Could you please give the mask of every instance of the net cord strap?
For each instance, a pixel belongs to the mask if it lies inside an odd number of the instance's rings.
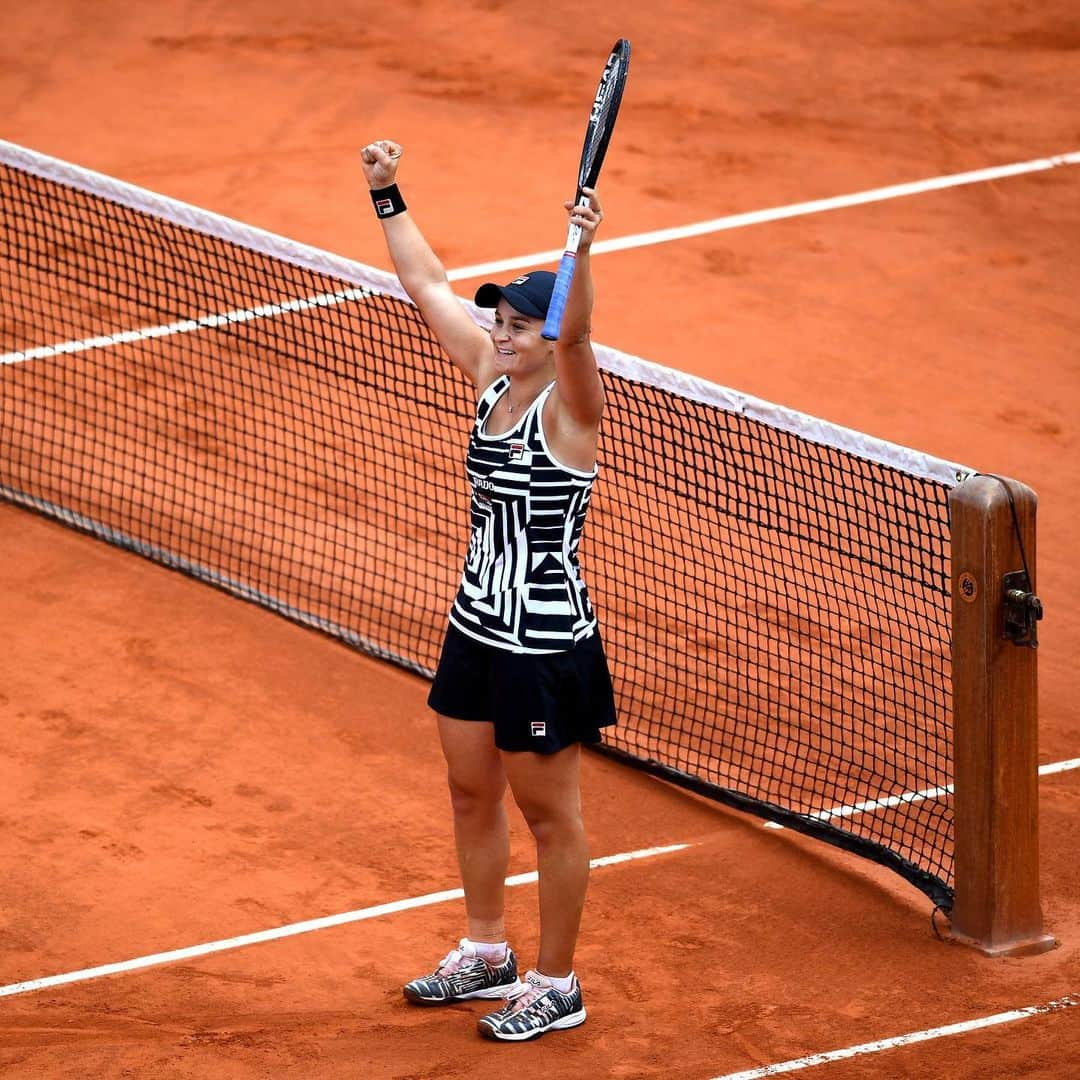
[[[1004,490],[1008,499],[1013,529],[1025,577],[1030,581],[1032,581],[1025,547],[1021,530],[1013,491],[1007,480],[999,475],[990,473],[982,473],[981,475],[998,482]]]
[[[0,139],[0,162],[164,219],[312,271],[344,280],[368,290],[409,302],[397,277],[357,262],[338,257],[321,250],[43,154]],[[852,430],[599,344],[594,349],[602,370],[764,423],[823,446],[828,446],[896,469],[908,475],[953,487],[975,475],[976,470]],[[491,327],[491,313],[464,300],[460,301],[480,326]]]

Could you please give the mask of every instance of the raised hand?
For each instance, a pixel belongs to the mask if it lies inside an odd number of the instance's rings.
[[[403,150],[402,146],[390,140],[377,140],[364,147],[361,152],[362,167],[370,188],[375,189],[386,187],[395,183],[397,169]]]
[[[596,230],[603,218],[603,213],[594,189],[588,188],[581,188],[583,194],[589,197],[589,206],[580,206],[572,201],[565,201],[564,206],[569,213],[570,223],[579,226],[581,230],[579,248],[589,249],[593,240]]]

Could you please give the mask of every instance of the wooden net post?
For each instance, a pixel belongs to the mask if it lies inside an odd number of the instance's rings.
[[[1036,493],[1018,482],[979,475],[959,485],[950,495],[952,530],[955,873],[955,899],[951,919],[951,936],[994,956],[1031,955],[1054,947],[1054,937],[1044,933],[1039,891],[1038,842],[1037,651],[1032,642],[1041,608],[1035,598]],[[1031,576],[1026,585],[1021,575],[1027,570]]]

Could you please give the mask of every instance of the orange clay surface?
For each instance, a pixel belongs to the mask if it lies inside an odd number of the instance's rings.
[[[633,39],[633,74],[602,186],[608,237],[1080,149],[1079,18],[1066,0],[905,5],[844,0],[602,5],[475,3],[69,2],[12,5],[0,45],[2,137],[375,265],[388,264],[357,165],[357,147],[378,136],[403,142],[402,189],[448,268],[558,247],[583,112],[601,58],[618,35]],[[427,1012],[405,1006],[399,984],[430,967],[463,930],[458,900],[170,965],[0,999],[0,1072],[11,1077],[710,1077],[1080,993],[1080,771],[1042,779],[1042,886],[1047,927],[1061,947],[1038,958],[998,961],[934,940],[923,895],[869,864],[588,755],[584,797],[594,856],[683,842],[688,850],[594,871],[577,964],[591,1017],[584,1027],[517,1048],[486,1044],[473,1031],[480,1004]],[[6,505],[0,511],[0,986],[457,887],[448,805],[423,681],[153,565]],[[888,439],[1030,483],[1041,495],[1038,588],[1048,611],[1040,630],[1041,762],[1080,757],[1080,590],[1077,581],[1080,382],[1080,168],[1075,167],[597,257],[597,340]],[[1080,1056],[1080,1008],[810,1069],[820,1077],[1070,1077]],[[536,955],[535,886],[508,892],[512,937],[526,964]],[[515,818],[512,873],[534,869],[528,834]]]

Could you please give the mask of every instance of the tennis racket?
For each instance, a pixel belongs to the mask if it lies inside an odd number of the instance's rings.
[[[613,48],[603,71],[592,107],[582,150],[575,199],[576,205],[588,205],[588,196],[582,196],[582,188],[595,188],[617,117],[629,68],[630,44],[627,39],[619,39]],[[562,318],[574,272],[581,231],[580,225],[571,223],[568,229],[566,244],[553,288],[552,297],[541,336],[548,340],[556,340],[559,335]]]

